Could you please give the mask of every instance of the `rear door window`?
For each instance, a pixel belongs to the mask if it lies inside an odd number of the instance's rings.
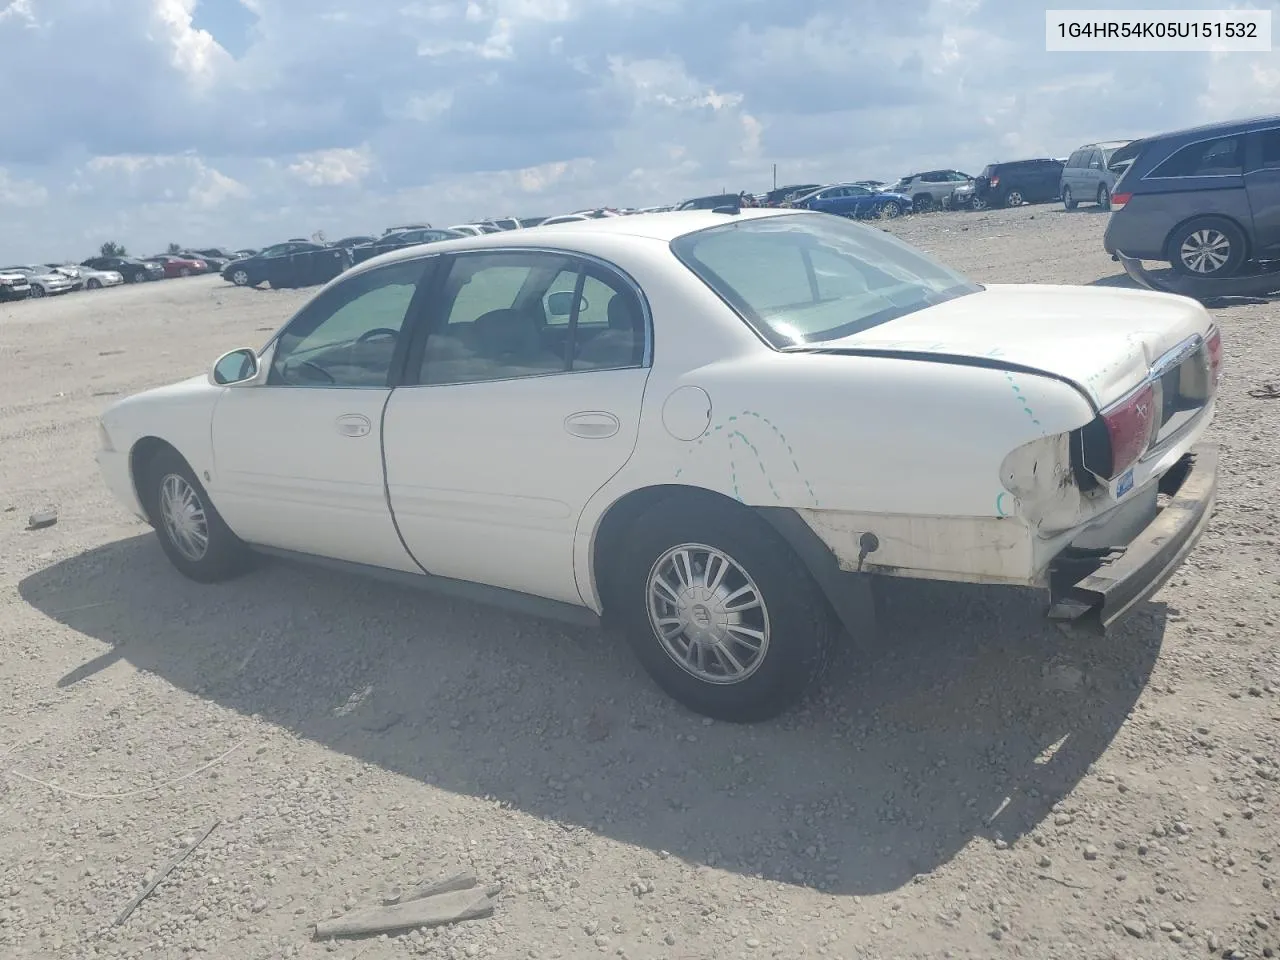
[[[1078,168],[1083,166],[1083,155],[1084,151],[1078,150],[1072,153],[1069,158],[1067,163],[1067,167],[1072,168]]]
[[[1280,169],[1280,128],[1260,132],[1259,136],[1261,147],[1259,165],[1261,169]]]
[[[1178,178],[1238,175],[1242,173],[1242,136],[1230,136],[1191,144],[1179,150],[1159,165],[1148,176],[1152,178]]]

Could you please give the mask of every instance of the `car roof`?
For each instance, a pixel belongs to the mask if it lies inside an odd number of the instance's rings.
[[[535,229],[511,231],[439,241],[429,244],[432,254],[515,246],[564,248],[589,253],[592,237],[624,237],[668,243],[682,236],[723,224],[783,216],[828,217],[828,214],[782,209],[760,208],[744,208],[735,214],[717,213],[710,210],[694,210],[648,213],[584,220],[539,226]],[[357,265],[347,274],[423,255],[416,246],[390,252]]]
[[[1207,137],[1245,130],[1255,126],[1262,127],[1280,125],[1280,115],[1264,115],[1250,118],[1216,122],[1199,126],[1167,131],[1149,136],[1141,139],[1150,142],[1171,139]]]

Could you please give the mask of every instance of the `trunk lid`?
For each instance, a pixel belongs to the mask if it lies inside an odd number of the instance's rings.
[[[984,363],[1017,365],[1067,380],[1081,390],[1100,409],[1142,384],[1155,362],[1196,334],[1207,337],[1213,322],[1201,304],[1188,298],[1150,291],[1078,286],[1013,284],[999,285],[900,317],[847,337],[806,344],[806,348],[859,353],[922,353]]]

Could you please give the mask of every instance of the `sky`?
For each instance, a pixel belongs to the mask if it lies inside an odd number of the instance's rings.
[[[991,161],[1067,154],[1081,144],[1280,110],[1280,49],[1272,53],[1045,53],[1044,4],[1015,0],[490,0],[0,0],[0,86],[10,123],[0,137],[0,262],[84,259],[108,239],[146,256],[168,245],[253,247],[322,230],[329,240],[417,220],[445,226],[484,217],[552,215],[590,206],[661,204],[723,189],[759,192],[778,184],[896,177],[941,166],[975,173]],[[1124,7],[1203,8],[1215,4],[1128,1]]]

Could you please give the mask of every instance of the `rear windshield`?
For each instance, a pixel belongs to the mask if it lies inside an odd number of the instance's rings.
[[[981,286],[883,231],[820,212],[736,221],[681,236],[670,244],[675,255],[776,348],[848,336],[939,303],[981,290]]]

